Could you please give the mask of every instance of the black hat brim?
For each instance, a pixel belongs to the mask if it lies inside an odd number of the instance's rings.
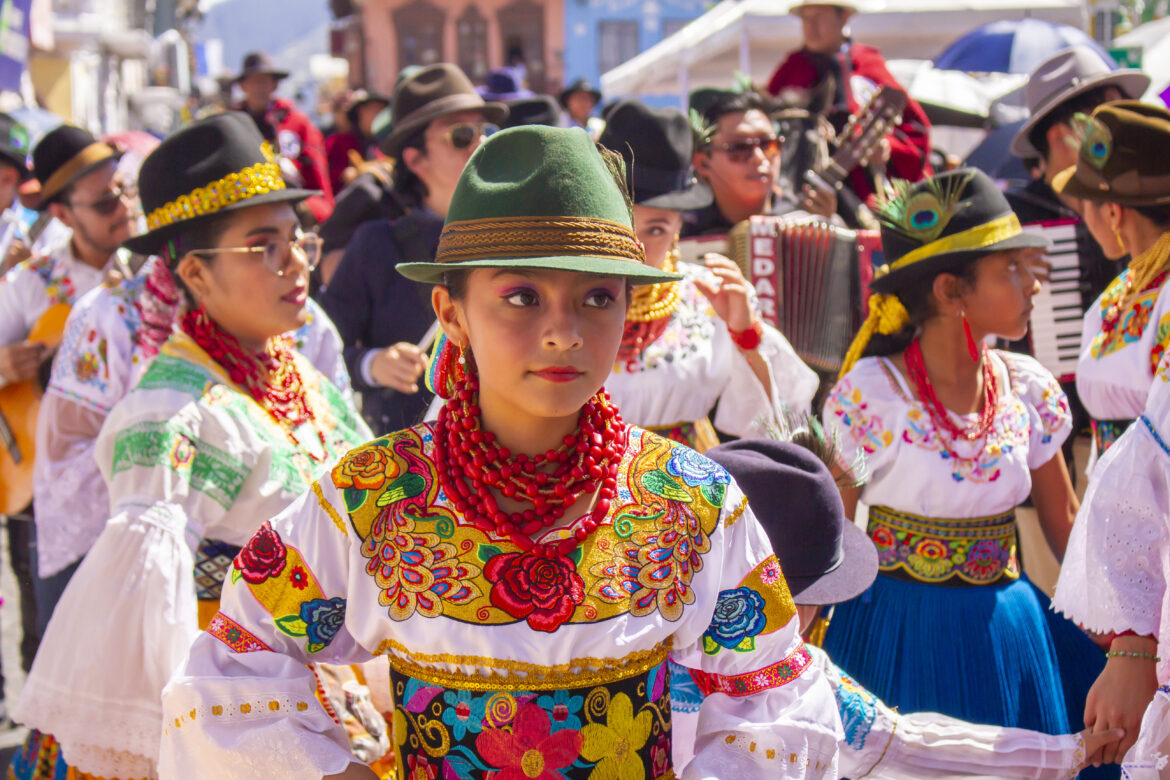
[[[76,173],[48,198],[42,196],[33,209],[40,211],[45,211],[51,203],[56,202],[59,196],[73,184],[85,176],[103,166],[113,162],[118,163],[124,155],[124,151],[111,146],[113,153],[109,156],[96,161],[82,168]]]
[[[842,553],[839,565],[831,571],[818,576],[804,577],[793,577],[786,575],[786,581],[795,602],[800,605],[833,605],[847,601],[865,592],[873,584],[878,572],[878,560],[877,549],[865,531],[849,521],[842,530]]]
[[[641,200],[637,199],[638,193],[634,192],[636,205],[652,208],[658,208],[679,211],[690,211],[705,208],[713,203],[714,195],[710,188],[703,182],[696,182],[685,190],[652,196]]]
[[[601,102],[603,96],[601,92],[594,88],[584,88],[579,86],[577,87],[570,87],[562,91],[557,98],[562,107],[567,109],[567,101],[569,96],[577,92],[582,92],[590,94],[593,97],[595,105]]]
[[[17,168],[20,174],[20,181],[23,182],[27,181],[33,177],[33,173],[27,162],[27,157],[7,148],[0,147],[0,161],[10,164]]]
[[[188,232],[221,216],[249,207],[285,202],[296,203],[318,194],[318,191],[288,188],[258,195],[234,203],[209,214],[202,215],[165,226],[131,238],[123,242],[123,246],[133,252],[143,255],[158,255],[168,241],[183,233]]]
[[[233,84],[238,84],[248,76],[257,74],[268,75],[272,76],[275,80],[280,81],[289,78],[291,72],[275,69],[255,69],[257,70],[246,71],[239,74],[232,81]]]
[[[1026,231],[979,249],[940,253],[874,278],[870,283],[871,291],[888,294],[896,292],[910,282],[926,276],[934,276],[941,273],[953,272],[970,262],[998,252],[1019,249],[1046,249],[1050,247],[1050,243],[1044,236]]]

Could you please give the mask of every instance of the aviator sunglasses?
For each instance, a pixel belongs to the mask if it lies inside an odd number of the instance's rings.
[[[448,141],[455,150],[465,150],[482,137],[489,137],[500,129],[496,125],[487,123],[458,123],[447,128],[440,136]]]
[[[762,151],[766,159],[771,160],[775,158],[781,149],[781,138],[774,136],[743,139],[723,144],[713,144],[712,148],[726,154],[735,163],[747,163],[753,158],[757,149]]]

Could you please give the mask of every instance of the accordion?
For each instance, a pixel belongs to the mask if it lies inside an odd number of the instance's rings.
[[[755,287],[764,319],[782,332],[802,359],[813,368],[825,372],[836,372],[864,318],[874,251],[880,251],[880,238],[876,231],[857,231],[841,228],[815,218],[755,216],[733,227],[727,241],[728,253]]]

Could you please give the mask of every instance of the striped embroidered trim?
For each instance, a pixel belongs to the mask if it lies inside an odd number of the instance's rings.
[[[645,263],[644,250],[633,231],[626,225],[604,219],[568,217],[503,217],[492,219],[461,220],[448,223],[443,229],[435,259],[440,263],[496,258],[525,258],[567,256],[585,256],[622,259],[640,263]]]
[[[226,645],[235,653],[246,653],[272,650],[263,641],[251,634],[248,630],[220,612],[214,616],[207,627],[206,632]]]
[[[786,685],[799,677],[812,664],[812,655],[802,643],[799,648],[779,662],[760,670],[728,676],[692,670],[692,674],[697,685],[704,694],[721,693],[734,697],[744,697]]]
[[[339,514],[331,505],[324,495],[319,482],[312,482],[312,489],[321,507],[328,515],[338,529],[343,535],[348,537],[348,532],[345,524]]]
[[[1145,414],[1139,418],[1143,424],[1159,446],[1166,454],[1170,455],[1170,447],[1160,435],[1153,423]]]
[[[552,690],[608,684],[644,673],[666,662],[671,648],[670,640],[647,651],[638,651],[621,658],[580,658],[565,664],[543,666],[482,656],[469,656],[442,654],[419,654],[392,640],[383,640],[374,655],[386,654],[393,670],[429,684],[458,689],[483,691],[516,690]],[[436,668],[435,664],[478,667],[474,673]]]
[[[740,503],[738,506],[728,517],[724,524],[728,528],[738,521],[747,509],[748,508],[748,504],[746,496],[741,499]]]

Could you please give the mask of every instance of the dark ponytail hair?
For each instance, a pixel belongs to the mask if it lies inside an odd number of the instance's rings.
[[[887,356],[900,353],[908,347],[926,321],[937,313],[933,291],[934,280],[942,273],[949,273],[957,277],[963,285],[974,286],[976,279],[977,258],[965,262],[958,266],[938,273],[911,281],[894,293],[904,306],[909,317],[909,323],[900,331],[887,335],[875,332],[862,353],[862,357]]]

